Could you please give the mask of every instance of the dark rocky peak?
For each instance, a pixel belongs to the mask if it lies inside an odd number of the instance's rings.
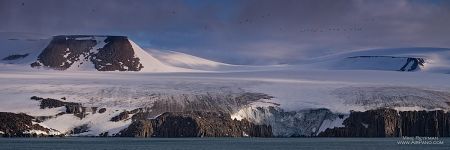
[[[103,48],[98,49],[98,53],[94,53],[91,58],[91,60],[94,64],[96,69],[100,71],[113,71],[117,70],[122,71],[139,71],[144,67],[141,63],[139,58],[135,57],[135,53],[130,42],[129,42],[127,37],[117,36],[109,36],[103,41],[107,44],[102,47]]]
[[[70,68],[93,69],[100,71],[140,71],[144,66],[140,63],[140,59],[135,56],[134,50],[130,42],[126,36],[110,36],[88,35],[59,35],[53,37],[51,41],[48,45],[39,55],[35,62],[31,63],[31,67],[36,68],[44,67],[59,70],[66,70]],[[85,65],[91,68],[84,68]],[[93,64],[92,66],[85,64]]]

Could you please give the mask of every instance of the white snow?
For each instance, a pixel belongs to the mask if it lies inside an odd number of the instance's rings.
[[[327,129],[332,129],[338,127],[344,127],[343,122],[344,120],[348,118],[348,116],[344,116],[343,118],[339,118],[339,117],[331,119],[327,119],[323,120],[323,121],[319,129],[316,133],[317,135],[322,132],[326,130]]]
[[[70,53],[71,53],[69,48],[66,48],[66,52],[65,50],[66,54],[62,57],[67,58],[68,57]]]
[[[9,32],[0,32],[0,67],[6,66],[15,66],[8,69],[17,69],[22,70],[26,68],[30,69],[29,64],[35,61],[43,49],[47,46],[51,39],[51,36],[35,33],[31,33]],[[25,54],[29,54],[28,56],[22,59],[7,61],[1,60],[6,57],[14,54],[18,54],[22,55]],[[20,64],[18,65],[12,65],[14,64]]]
[[[213,61],[183,53],[172,51],[164,51],[153,49],[146,49],[147,52],[151,55],[163,62],[170,65],[179,67],[192,69],[199,70],[213,70],[216,68],[231,66],[231,65],[223,63]]]
[[[74,128],[82,125],[87,124],[89,128],[89,131],[76,135],[77,136],[97,136],[101,133],[105,132],[109,132],[110,135],[115,134],[127,127],[131,123],[131,119],[123,121],[115,122],[110,121],[110,119],[118,114],[124,110],[121,109],[107,108],[107,111],[101,114],[100,113],[90,114],[85,117],[86,118],[81,119],[71,114],[67,114],[54,118],[45,121],[39,124],[41,125],[55,129],[63,133],[67,133]]]
[[[49,126],[42,125],[38,123],[34,122],[31,123],[36,124],[38,124],[48,129],[49,129],[49,131],[35,130],[34,129],[32,130],[25,131],[22,133],[26,134],[30,134],[45,135],[61,135],[62,133],[54,129],[47,127]]]
[[[26,131],[22,133],[25,134],[33,134],[42,135],[40,134],[44,135],[47,135],[48,133],[44,131],[38,130],[29,130],[31,131]]]
[[[191,69],[181,68],[177,67],[168,65],[163,63],[145,51],[139,46],[131,40],[129,40],[135,52],[135,57],[139,57],[141,64],[145,67],[141,70],[144,72],[189,72],[196,71]]]
[[[249,135],[243,131],[242,133],[244,137],[249,137]]]
[[[229,64],[213,61],[206,59],[183,53],[174,51],[166,50],[146,49],[147,52],[155,58],[164,63],[173,66],[177,67],[190,69],[197,70],[212,72],[234,72],[253,71],[274,70],[281,69],[287,65],[277,65],[261,66],[239,65],[235,65]]]
[[[107,44],[103,41],[107,38],[103,36],[93,36],[91,37],[87,37],[85,38],[96,40],[97,44],[93,47],[91,49],[88,53],[81,54],[77,60],[67,69],[64,71],[73,71],[71,72],[78,71],[97,71],[95,68],[94,64],[93,64],[88,56],[89,56],[89,53],[93,53],[94,54],[98,53],[98,49],[102,48]]]

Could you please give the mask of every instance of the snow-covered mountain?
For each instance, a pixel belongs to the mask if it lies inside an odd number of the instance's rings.
[[[232,125],[245,124],[245,119],[255,124],[271,125],[273,136],[313,136],[335,127],[344,127],[343,121],[351,116],[351,111],[366,111],[381,108],[388,108],[400,111],[423,110],[439,110],[448,111],[450,107],[450,78],[449,74],[450,50],[446,48],[408,48],[367,50],[353,51],[306,60],[296,64],[267,66],[250,66],[225,64],[177,52],[153,50],[144,50],[128,38],[121,36],[56,36],[49,39],[29,40],[32,35],[25,36],[25,38],[2,36],[3,42],[11,44],[1,51],[0,85],[0,111],[11,112],[21,118],[30,119],[28,125],[36,128],[26,128],[26,133],[64,134],[72,136],[83,136],[116,135],[140,119],[154,119],[166,112],[177,112],[198,111],[209,112],[220,111],[241,122],[226,122]],[[121,72],[117,71],[140,71],[139,73]],[[5,114],[9,117],[18,117],[12,114]],[[97,70],[106,70],[114,72],[103,72]],[[242,136],[251,134],[242,132]],[[247,124],[249,128],[255,125]]]
[[[63,35],[51,37],[39,34],[9,33],[2,33],[0,36],[1,51],[0,56],[2,59],[0,64],[20,64],[15,67],[49,68],[57,70],[80,71],[126,71],[159,72],[231,72],[306,69],[347,70],[374,70],[397,71],[413,71],[443,73],[450,73],[450,49],[446,48],[431,48],[427,47],[419,48],[404,48],[378,49],[351,51],[337,54],[308,59],[295,64],[262,66],[235,65],[217,62],[183,53],[172,51],[149,49],[143,49],[137,44],[125,36],[78,35]]]
[[[33,68],[44,69],[65,70],[76,71],[87,71],[91,70],[106,71],[132,71],[155,72],[184,72],[193,71],[193,70],[171,66],[163,63],[150,55],[135,43],[124,36],[112,36],[90,35],[62,35],[52,37],[51,40],[44,40],[40,41],[39,46],[27,48],[30,51],[19,51],[11,50],[10,55],[3,57],[3,62],[11,64],[16,64],[29,65]],[[47,43],[45,47],[42,46],[43,43]],[[24,39],[13,39],[19,41]]]

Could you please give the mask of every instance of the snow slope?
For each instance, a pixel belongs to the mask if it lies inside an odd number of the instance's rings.
[[[11,66],[7,68],[22,68],[22,69],[30,67],[30,64],[36,61],[38,57],[49,44],[51,40],[51,36],[45,36],[38,34],[37,35],[26,33],[0,33],[0,58],[2,59],[0,63],[3,66]],[[197,71],[192,69],[173,66],[163,63],[149,54],[131,40],[127,40],[131,44],[136,57],[139,58],[143,68],[141,71],[146,72],[190,72]],[[92,61],[90,60],[92,56],[98,53],[98,49],[103,48],[107,36],[101,36],[93,35],[91,36],[84,36],[74,39],[77,40],[95,40],[97,44],[91,48],[89,52],[81,54],[75,61],[71,60],[68,60],[62,64],[67,63],[74,63],[64,70],[69,71],[97,71]],[[7,57],[12,55],[24,55],[25,57],[8,61]],[[67,58],[72,51],[68,47],[63,57]],[[50,68],[46,68],[42,70],[47,70]]]
[[[237,72],[254,71],[275,70],[284,69],[285,65],[267,65],[263,66],[243,65],[237,65],[229,64],[213,61],[195,56],[179,52],[163,50],[150,49],[146,49],[147,52],[154,57],[164,63],[169,65],[178,67],[211,72]]]
[[[220,68],[232,67],[231,66],[233,65],[213,61],[202,58],[187,54],[173,51],[164,51],[153,49],[146,49],[147,52],[151,55],[163,62],[170,65],[179,67],[186,68],[201,70],[205,69],[206,70],[221,70]]]
[[[139,46],[134,42],[131,40],[128,41],[132,44],[132,48],[134,49],[136,57],[139,58],[144,67],[142,70],[144,72],[193,72],[195,68],[184,68],[176,66],[171,66],[170,64],[166,64],[157,59],[147,52],[145,51]]]
[[[342,53],[303,60],[298,63],[286,65],[253,66],[245,65],[235,65],[217,62],[183,53],[172,51],[167,51],[152,49],[145,49],[149,54],[163,63],[172,66],[197,70],[217,72],[240,72],[253,71],[298,70],[318,69],[335,70],[370,70],[393,71],[415,71],[439,73],[450,74],[450,48],[444,48],[418,47],[416,48],[399,48],[377,49],[351,51]]]
[[[4,63],[9,64],[21,64],[31,62],[37,59],[37,57],[40,53],[47,45],[51,41],[51,37],[52,36],[34,33],[7,32],[0,32],[0,64]],[[16,60],[12,61],[3,61],[1,60],[11,55],[23,55],[28,53],[28,56],[23,59]]]

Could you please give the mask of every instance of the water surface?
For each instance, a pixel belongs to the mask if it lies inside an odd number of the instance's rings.
[[[13,150],[46,150],[50,149],[61,150],[129,150],[147,149],[164,150],[232,150],[256,149],[260,150],[279,149],[286,150],[313,149],[331,149],[354,150],[361,149],[368,150],[415,149],[419,150],[428,149],[450,149],[450,138],[439,138],[444,144],[397,144],[402,138],[149,138],[145,139],[141,138],[86,138],[68,137],[66,138],[0,138],[0,149]]]

